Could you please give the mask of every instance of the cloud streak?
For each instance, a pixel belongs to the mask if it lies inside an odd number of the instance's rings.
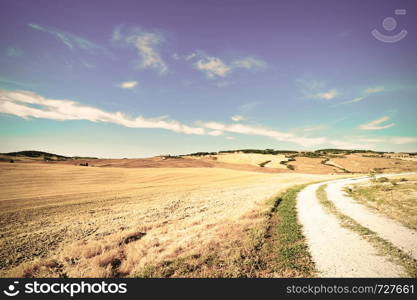
[[[111,55],[111,53],[106,49],[100,46],[99,45],[79,36],[67,32],[52,28],[43,26],[37,24],[29,23],[28,26],[32,29],[44,32],[52,35],[65,45],[65,46],[71,50],[79,49],[87,52],[91,54],[100,54]]]
[[[300,86],[301,92],[305,98],[318,99],[327,100],[331,100],[335,98],[339,95],[339,91],[336,89],[330,89],[330,91],[327,87],[327,83],[325,81],[311,80],[299,79],[295,82]]]
[[[125,89],[132,89],[137,86],[138,82],[136,81],[126,81],[128,82],[123,82],[117,85],[119,87]]]
[[[108,112],[95,107],[83,105],[77,102],[69,100],[63,100],[49,99],[29,91],[9,91],[0,89],[0,113],[14,115],[25,119],[34,118],[40,118],[60,121],[77,120],[87,120],[92,122],[111,123],[130,128],[162,129],[184,134],[193,135],[222,136],[226,133],[258,136],[270,138],[282,142],[287,142],[292,143],[306,147],[312,147],[322,145],[331,145],[343,148],[370,149],[373,143],[385,143],[398,144],[417,143],[417,137],[359,138],[353,139],[364,143],[351,143],[348,139],[342,140],[335,140],[324,137],[307,137],[263,127],[243,124],[226,124],[218,122],[204,122],[200,121],[194,122],[194,125],[187,125],[175,120],[171,120],[164,117],[150,118],[146,118],[142,116],[135,117],[131,117],[121,112]],[[395,124],[379,125],[390,119],[385,116],[361,126],[367,130],[372,130],[391,127]]]
[[[168,120],[164,117],[152,118],[146,118],[142,116],[132,118],[120,112],[109,112],[90,106],[86,106],[74,101],[50,99],[41,96],[29,91],[14,91],[0,90],[0,113],[11,114],[23,118],[42,118],[60,121],[73,120],[86,120],[94,122],[112,123],[131,128],[146,128],[163,129],[180,133],[198,135],[205,135],[218,136],[222,135],[226,132],[233,133],[268,137],[280,141],[293,143],[307,147],[322,144],[326,142],[326,138],[322,137],[313,138],[300,136],[262,127],[239,124],[226,124],[214,122],[195,122],[196,126],[191,126],[183,124],[175,120]]]
[[[386,125],[380,125],[383,123],[389,120],[390,119],[388,116],[384,116],[382,117],[377,119],[369,122],[370,123],[363,124],[359,126],[358,125],[358,129],[363,130],[380,130],[384,129],[389,128],[395,125],[395,123],[391,123]]]
[[[232,120],[235,122],[239,122],[245,119],[242,115],[234,115],[231,117],[231,121]]]
[[[365,93],[369,94],[381,92],[385,90],[383,86],[379,86],[381,87],[375,87],[366,89],[365,92]]]
[[[270,129],[261,127],[245,125],[241,124],[231,124],[231,125],[215,122],[210,122],[204,123],[200,122],[199,125],[202,127],[222,132],[235,133],[249,135],[262,136],[271,138],[279,141],[295,143],[303,146],[308,147],[317,145],[322,144],[326,142],[326,138],[322,137],[314,138],[310,138],[297,136],[293,134]]]
[[[206,133],[203,128],[188,126],[174,120],[167,120],[164,118],[146,118],[139,116],[135,118],[131,118],[120,112],[107,112],[94,107],[81,105],[80,103],[68,100],[61,100],[47,99],[32,92],[24,91],[10,91],[0,90],[0,112],[15,115],[24,118],[43,118],[61,121],[70,120],[87,120],[93,122],[99,122],[112,123],[131,128],[144,128],[163,129],[186,134],[192,134],[201,135]],[[34,104],[38,107],[33,107]]]
[[[338,91],[334,89],[326,92],[320,93],[317,94],[312,97],[314,98],[327,100],[331,100],[337,97],[339,93],[338,92]]]

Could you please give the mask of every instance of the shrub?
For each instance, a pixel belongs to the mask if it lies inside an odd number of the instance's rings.
[[[263,162],[258,165],[261,167],[263,167],[270,162],[272,161],[270,160]]]
[[[386,177],[380,177],[380,179],[379,177],[377,181],[381,183],[388,182],[389,182],[389,179]]]

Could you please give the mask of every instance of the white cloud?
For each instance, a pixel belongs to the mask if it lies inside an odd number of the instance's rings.
[[[238,122],[244,120],[244,117],[241,115],[235,115],[231,117],[231,121],[232,120],[236,122]]]
[[[119,87],[125,89],[131,89],[138,85],[137,81],[126,81],[128,82],[123,82],[117,85]]]
[[[200,70],[206,73],[207,77],[211,79],[218,77],[222,77],[223,79],[230,71],[231,73],[231,68],[226,65],[221,59],[214,57],[207,57],[197,61],[194,65],[196,69]]]
[[[151,118],[147,118],[140,116],[132,118],[120,112],[109,112],[90,106],[86,106],[74,101],[68,100],[63,100],[49,99],[28,91],[16,91],[0,90],[0,113],[10,114],[24,118],[41,118],[61,121],[70,120],[87,120],[93,122],[99,122],[112,123],[131,128],[146,128],[163,129],[186,134],[219,136],[228,133],[259,136],[267,137],[279,141],[292,143],[300,145],[304,147],[310,147],[325,144],[331,144],[339,147],[362,148],[365,146],[350,144],[346,141],[330,141],[323,137],[307,137],[258,126],[254,126],[241,124],[225,124],[217,122],[196,122],[191,126],[183,124],[175,120],[170,120],[165,117]],[[415,142],[415,138],[399,137],[390,141],[394,143],[398,143]]]
[[[216,136],[223,135],[223,132],[219,130],[212,130],[214,131],[210,131],[209,130],[208,135]]]
[[[313,98],[328,100],[331,100],[337,97],[338,95],[338,91],[334,89],[326,92],[320,93],[319,93],[313,96]]]
[[[359,102],[363,100],[364,99],[366,98],[363,96],[361,97],[357,97],[351,100],[340,103],[341,104],[346,104]]]
[[[384,87],[380,86],[381,87],[375,87],[366,89],[363,93],[363,95],[355,98],[351,100],[340,103],[340,105],[345,104],[356,103],[361,101],[365,99],[368,95],[373,93],[377,93],[381,92],[385,90]]]
[[[376,93],[384,91],[384,87],[382,86],[378,87],[375,87],[366,89],[365,92],[365,93],[369,94],[372,93]]]
[[[344,149],[361,149],[363,150],[372,148],[372,145],[368,144],[357,143],[353,143],[346,141],[334,140],[329,141],[329,145],[330,144],[337,147],[337,148]]]
[[[185,57],[184,60],[188,61],[198,57],[198,61],[194,62],[194,67],[199,70],[206,73],[206,76],[211,79],[218,78],[224,78],[230,74],[236,69],[257,70],[265,69],[267,66],[266,62],[252,56],[242,58],[234,60],[228,63],[217,57],[212,56],[208,56],[200,51],[198,51]]]
[[[201,127],[203,127],[214,130],[225,132],[244,134],[250,135],[263,136],[271,138],[280,141],[293,143],[308,147],[325,143],[326,139],[323,137],[313,138],[301,137],[290,133],[286,133],[275,130],[265,128],[261,127],[256,127],[247,125],[239,124],[233,124],[229,125],[216,122],[208,122],[206,123],[200,123]]]
[[[133,46],[137,51],[137,53],[140,58],[138,65],[141,68],[145,69],[150,68],[158,70],[162,74],[168,73],[168,67],[166,63],[162,58],[159,49],[160,45],[164,42],[163,36],[157,33],[150,32],[146,32],[138,28],[133,28],[129,30],[126,34],[122,32],[122,27],[120,26],[114,30],[112,35],[113,41],[117,41],[126,43]]]
[[[15,115],[24,118],[34,117],[35,118],[42,118],[62,121],[67,120],[86,120],[94,122],[103,122],[116,124],[131,128],[151,128],[164,129],[180,133],[202,135],[206,133],[204,129],[200,127],[191,127],[174,120],[165,120],[165,118],[146,118],[139,116],[135,118],[131,118],[120,112],[107,112],[94,107],[86,106],[74,101],[66,100],[61,100],[47,99],[32,92],[24,91],[12,91],[0,90],[0,112]],[[31,107],[31,103],[41,107],[39,108]]]
[[[335,98],[339,95],[339,92],[335,89],[328,89],[327,87],[327,83],[324,81],[312,80],[298,79],[296,81],[299,86],[300,89],[305,98],[322,99],[327,100],[331,100]]]
[[[372,121],[368,123],[360,125],[358,128],[358,129],[365,130],[380,130],[384,129],[389,128],[395,125],[395,123],[391,123],[386,125],[379,125],[389,120],[390,119],[388,116],[384,116],[380,118]]]
[[[192,59],[198,55],[196,53],[192,53],[190,54],[184,57],[186,58],[183,58],[187,61],[191,60]]]
[[[254,69],[254,70],[259,69],[265,69],[267,66],[267,64],[263,61],[257,58],[253,57],[247,57],[233,61],[232,66],[235,68],[242,68],[251,70]]]

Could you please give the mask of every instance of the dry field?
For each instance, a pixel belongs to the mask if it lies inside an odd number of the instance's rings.
[[[328,165],[323,164],[324,159],[320,158],[297,157],[296,156],[295,161],[293,161],[287,164],[294,167],[295,172],[303,172],[311,174],[327,174],[342,173],[344,172],[335,167]]]
[[[238,152],[234,153],[223,153],[219,154],[200,157],[196,156],[189,156],[190,158],[202,160],[206,161],[211,159],[218,162],[230,164],[249,165],[258,167],[259,166],[263,166],[264,168],[268,168],[287,169],[287,167],[280,162],[285,162],[289,159],[284,155],[277,155],[265,154],[247,153]]]
[[[232,244],[242,238],[238,234],[242,228],[252,228],[264,217],[261,213],[265,208],[265,200],[295,184],[301,184],[329,178],[330,176],[292,173],[271,174],[215,168],[107,168],[72,166],[67,164],[33,163],[0,163],[0,223],[0,276],[93,277],[122,276],[134,275],[148,265],[167,259],[190,255],[199,255],[210,250],[215,251],[223,241]]]
[[[417,169],[417,162],[413,161],[409,161],[397,159],[393,159],[378,157],[365,157],[360,154],[352,154],[342,158],[332,158],[329,162],[337,165],[353,173],[367,173],[374,169],[378,169],[385,173],[396,173],[414,171]]]
[[[222,168],[234,170],[250,171],[268,173],[279,173],[288,172],[283,164],[280,168],[264,168],[257,165],[246,163],[239,164],[217,161],[210,157],[205,157],[201,158],[197,157],[173,157],[165,159],[161,157],[152,157],[150,158],[126,159],[82,159],[53,162],[46,162],[50,164],[54,164],[79,165],[80,163],[87,162],[89,166],[100,167],[110,167],[133,168]]]

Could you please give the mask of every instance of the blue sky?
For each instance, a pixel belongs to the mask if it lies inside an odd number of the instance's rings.
[[[355,148],[392,151],[417,151],[416,113],[417,109],[417,30],[416,4],[411,1],[229,1],[105,1],[70,1],[0,1],[0,152],[32,149],[71,155],[89,155],[103,157],[143,157],[162,154],[184,154],[189,152],[249,148],[267,148],[304,150],[326,148]],[[406,29],[407,35],[393,44],[377,40],[370,32],[375,29],[387,36],[394,36]],[[395,29],[388,30],[382,25],[395,22]],[[395,14],[395,9],[406,9],[406,14]]]

